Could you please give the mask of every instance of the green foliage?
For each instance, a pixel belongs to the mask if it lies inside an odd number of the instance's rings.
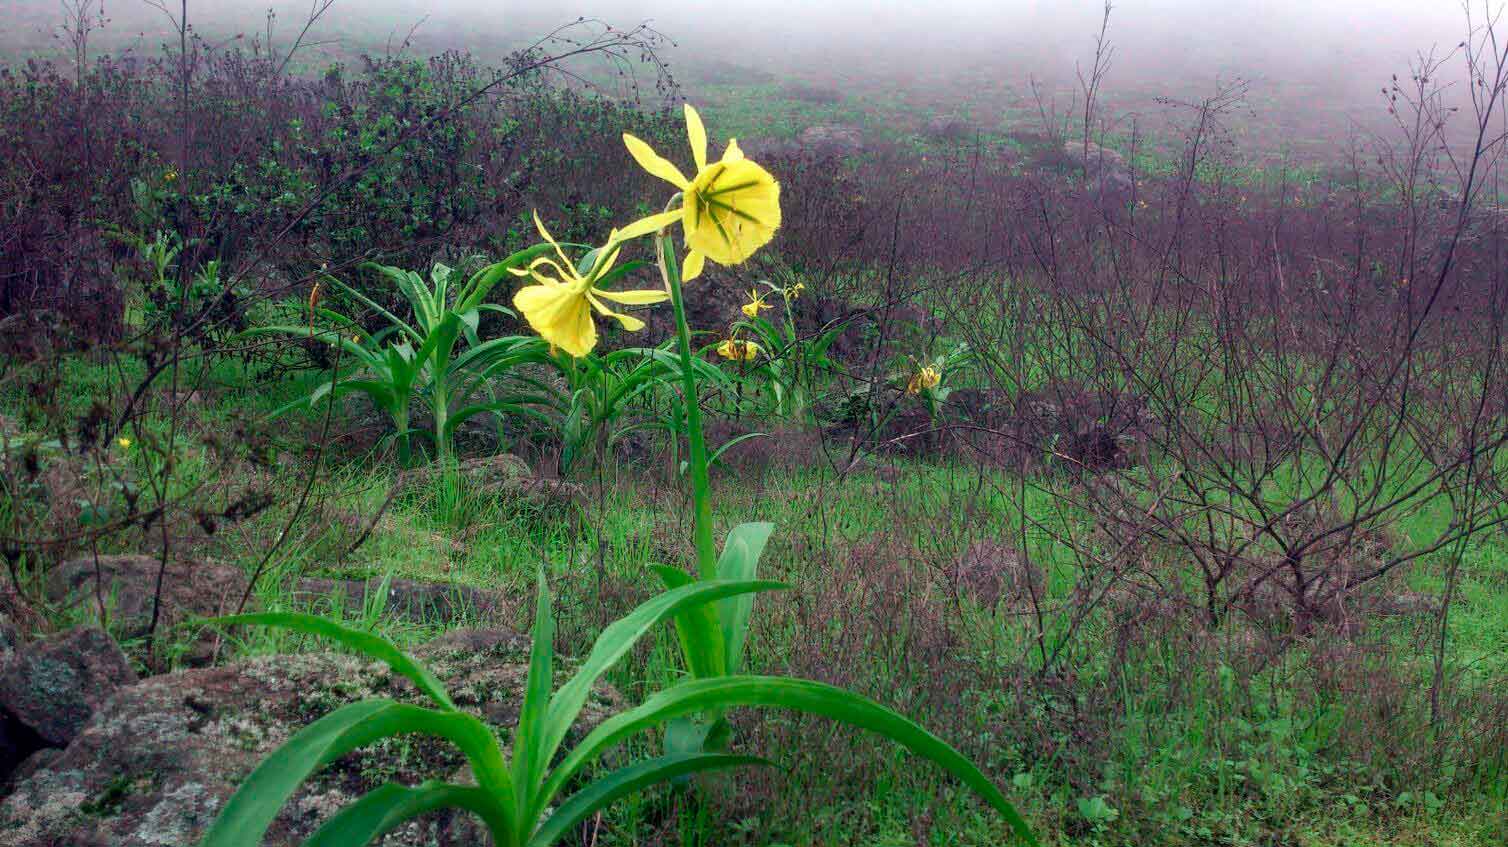
[[[934,421],[938,419],[942,407],[957,386],[958,380],[975,365],[975,356],[967,344],[959,344],[927,361],[914,363],[918,372],[923,368],[930,368],[937,376],[937,382],[933,385],[922,387],[917,393],[927,406],[929,415]]]
[[[218,619],[221,624],[283,627],[329,638],[389,665],[432,701],[432,708],[379,699],[360,701],[333,711],[296,734],[247,777],[201,842],[201,847],[252,847],[258,844],[283,805],[303,781],[340,756],[385,738],[416,733],[444,738],[466,755],[478,782],[474,787],[429,780],[415,787],[388,783],[336,813],[304,844],[346,847],[367,844],[416,815],[444,808],[463,809],[481,817],[498,847],[554,844],[603,807],[654,784],[710,770],[769,763],[757,757],[698,751],[673,752],[609,772],[563,800],[557,799],[577,774],[623,741],[672,718],[739,705],[791,708],[826,716],[877,732],[932,760],[973,788],[1005,815],[1020,836],[1031,841],[1029,830],[989,779],[955,751],[916,724],[858,696],[818,683],[771,677],[733,675],[675,685],[601,724],[551,767],[597,680],[660,622],[713,602],[723,605],[729,620],[746,620],[748,605],[729,602],[780,584],[750,580],[701,580],[661,593],[605,629],[576,673],[552,693],[554,620],[548,586],[540,574],[529,668],[510,760],[489,725],[457,709],[436,677],[385,639],[309,615],[282,613],[251,614]],[[755,527],[737,541],[728,570],[750,569],[769,527]]]
[[[846,322],[825,328],[809,337],[797,331],[793,312],[800,304],[790,286],[782,287],[763,281],[758,283],[780,297],[785,314],[779,325],[757,313],[733,324],[730,333],[735,339],[742,333],[749,333],[762,352],[753,362],[736,361],[732,368],[741,384],[752,387],[763,402],[762,414],[799,425],[810,423],[812,404],[816,394],[817,376],[830,370],[833,364],[827,353],[833,343],[847,328]]]
[[[449,456],[456,428],[467,419],[490,410],[535,415],[536,411],[510,398],[468,403],[489,379],[525,364],[550,362],[548,345],[532,336],[507,336],[483,341],[477,334],[481,312],[513,313],[501,306],[483,301],[510,268],[522,266],[549,247],[527,249],[476,272],[458,290],[452,291],[453,269],[439,263],[433,268],[428,284],[416,273],[389,266],[370,266],[395,286],[410,307],[412,318],[406,321],[354,288],[328,275],[324,280],[387,320],[388,326],[376,334],[364,335],[352,319],[328,309],[314,309],[321,320],[317,328],[312,314],[308,326],[286,324],[252,329],[246,335],[269,334],[308,338],[313,343],[328,343],[354,363],[343,367],[338,357],[333,378],[282,411],[355,392],[364,394],[393,421],[402,462],[411,462],[410,404],[417,399],[428,407],[434,426],[425,435],[439,458]]]
[[[151,240],[137,233],[120,229],[110,229],[106,232],[112,239],[128,246],[135,252],[139,269],[124,269],[120,276],[124,289],[124,325],[134,331],[160,332],[184,327],[217,306],[227,307],[250,292],[246,285],[240,284],[227,293],[229,281],[221,279],[221,262],[214,258],[195,268],[181,268],[178,263],[186,245],[175,231],[154,230]],[[132,183],[137,189],[142,185],[139,180]]]
[[[553,408],[553,418],[561,447],[560,472],[565,473],[575,468],[584,456],[601,455],[626,435],[643,430],[681,432],[679,401],[673,395],[683,367],[682,360],[670,352],[668,343],[660,348],[624,348],[604,353],[594,351],[579,359],[560,352],[551,359],[565,382],[565,389],[540,398]],[[724,372],[698,358],[689,365],[703,379],[722,384],[729,382]],[[642,406],[649,414],[636,416],[629,414],[634,405]]]

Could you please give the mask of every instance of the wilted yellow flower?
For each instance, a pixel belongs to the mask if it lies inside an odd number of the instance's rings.
[[[732,360],[752,361],[762,352],[760,347],[752,341],[733,339],[727,339],[720,343],[716,350],[721,357]]]
[[[116,443],[123,449],[129,448],[133,443],[130,438],[122,436],[122,437],[117,438]]]
[[[796,300],[801,296],[805,288],[804,283],[798,282],[783,289],[782,293],[786,300]]]
[[[697,172],[690,180],[674,164],[657,155],[645,142],[626,132],[622,137],[631,155],[647,172],[672,184],[682,192],[682,209],[651,216],[640,222],[656,230],[680,220],[689,252],[683,264],[682,280],[695,279],[703,270],[705,258],[726,266],[742,263],[771,239],[781,223],[778,182],[763,167],[745,158],[736,141],[731,139],[720,161],[708,163],[706,131],[698,114],[688,103],[684,108],[688,136]]]
[[[537,283],[520,289],[514,297],[514,304],[537,333],[552,345],[576,357],[585,356],[595,345],[597,336],[592,310],[617,320],[628,331],[643,329],[643,321],[629,315],[615,312],[604,304],[604,300],[630,305],[647,305],[667,300],[670,294],[661,290],[609,291],[595,287],[615,263],[622,242],[649,231],[636,225],[623,232],[613,230],[606,245],[598,250],[589,271],[583,276],[544,227],[536,212],[534,222],[541,237],[554,248],[559,261],[546,257],[537,258],[527,269],[509,269],[517,276],[530,277]]]
[[[940,372],[932,366],[924,366],[913,375],[908,383],[906,390],[907,394],[915,395],[924,390],[930,389],[940,384]]]
[[[742,306],[741,310],[744,315],[749,318],[756,318],[761,310],[768,309],[772,307],[764,302],[765,293],[760,292],[758,289],[752,288],[749,290],[750,301]]]

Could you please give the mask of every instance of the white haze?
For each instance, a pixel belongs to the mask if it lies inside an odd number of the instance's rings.
[[[399,40],[416,24],[415,52],[462,48],[490,59],[561,23],[583,16],[627,28],[646,20],[676,42],[664,52],[674,66],[692,68],[713,61],[836,85],[888,89],[909,101],[998,105],[1000,91],[1013,92],[1019,108],[1030,77],[1063,97],[1074,85],[1075,67],[1091,60],[1104,0],[826,0],[767,0],[745,3],[667,0],[339,0],[314,34],[364,50]],[[1157,95],[1194,99],[1212,91],[1218,79],[1248,78],[1258,131],[1343,135],[1347,126],[1375,125],[1383,113],[1379,91],[1394,73],[1402,75],[1421,51],[1449,52],[1467,34],[1461,0],[1116,0],[1109,33],[1116,57],[1105,87],[1106,101],[1119,113],[1151,111]],[[268,0],[198,0],[189,7],[202,33],[261,30]],[[54,0],[0,0],[0,16],[17,23],[0,38],[0,48],[42,39],[59,6]],[[138,0],[106,0],[115,31],[141,31],[137,46],[151,48],[164,32],[161,15]],[[277,0],[282,38],[290,37],[308,0]],[[1482,0],[1471,0],[1480,21]]]

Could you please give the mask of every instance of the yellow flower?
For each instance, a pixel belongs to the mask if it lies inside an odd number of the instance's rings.
[[[175,170],[170,169],[164,173],[163,177],[165,182],[170,183],[176,181],[178,175]]]
[[[117,444],[123,449],[129,448],[133,443],[130,438],[122,436],[122,437],[117,438]]]
[[[753,361],[762,351],[758,345],[750,341],[734,339],[727,339],[720,343],[716,350],[722,358],[733,360]]]
[[[936,368],[929,366],[924,366],[913,375],[908,383],[906,390],[907,394],[914,395],[938,385],[940,381],[940,373]]]
[[[791,301],[798,299],[804,291],[804,283],[798,282],[793,285],[786,287],[781,291],[786,300]]]
[[[510,269],[516,276],[532,278],[536,284],[524,287],[516,293],[513,302],[534,330],[554,347],[558,347],[575,357],[583,356],[595,347],[597,336],[592,310],[617,320],[628,331],[643,329],[643,320],[616,312],[604,304],[604,300],[630,305],[646,305],[668,300],[669,294],[662,290],[608,291],[596,287],[614,264],[624,241],[648,232],[637,224],[622,232],[613,230],[606,245],[598,250],[587,273],[583,276],[544,227],[536,212],[534,218],[539,235],[554,247],[560,262],[547,257],[538,258],[526,269]]]
[[[741,310],[744,315],[749,318],[756,318],[761,310],[768,309],[772,307],[764,302],[765,294],[755,289],[751,288],[749,292],[750,301],[742,306]]]
[[[736,141],[731,139],[720,161],[708,163],[706,131],[696,110],[687,103],[684,110],[690,144],[697,173],[688,180],[676,165],[660,157],[643,141],[625,132],[623,139],[631,155],[649,173],[670,183],[682,192],[682,209],[651,216],[639,222],[657,229],[681,221],[688,252],[683,265],[682,279],[687,282],[701,274],[706,258],[723,265],[735,265],[746,261],[755,251],[770,241],[781,222],[778,181],[764,168],[745,158]]]

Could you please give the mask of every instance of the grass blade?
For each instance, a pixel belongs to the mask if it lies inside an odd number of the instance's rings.
[[[542,568],[537,577],[537,602],[528,675],[514,745],[514,785],[518,807],[527,808],[547,762],[542,761],[540,753],[544,740],[542,725],[547,715],[553,678],[552,674],[554,622],[551,610],[551,596]]]

